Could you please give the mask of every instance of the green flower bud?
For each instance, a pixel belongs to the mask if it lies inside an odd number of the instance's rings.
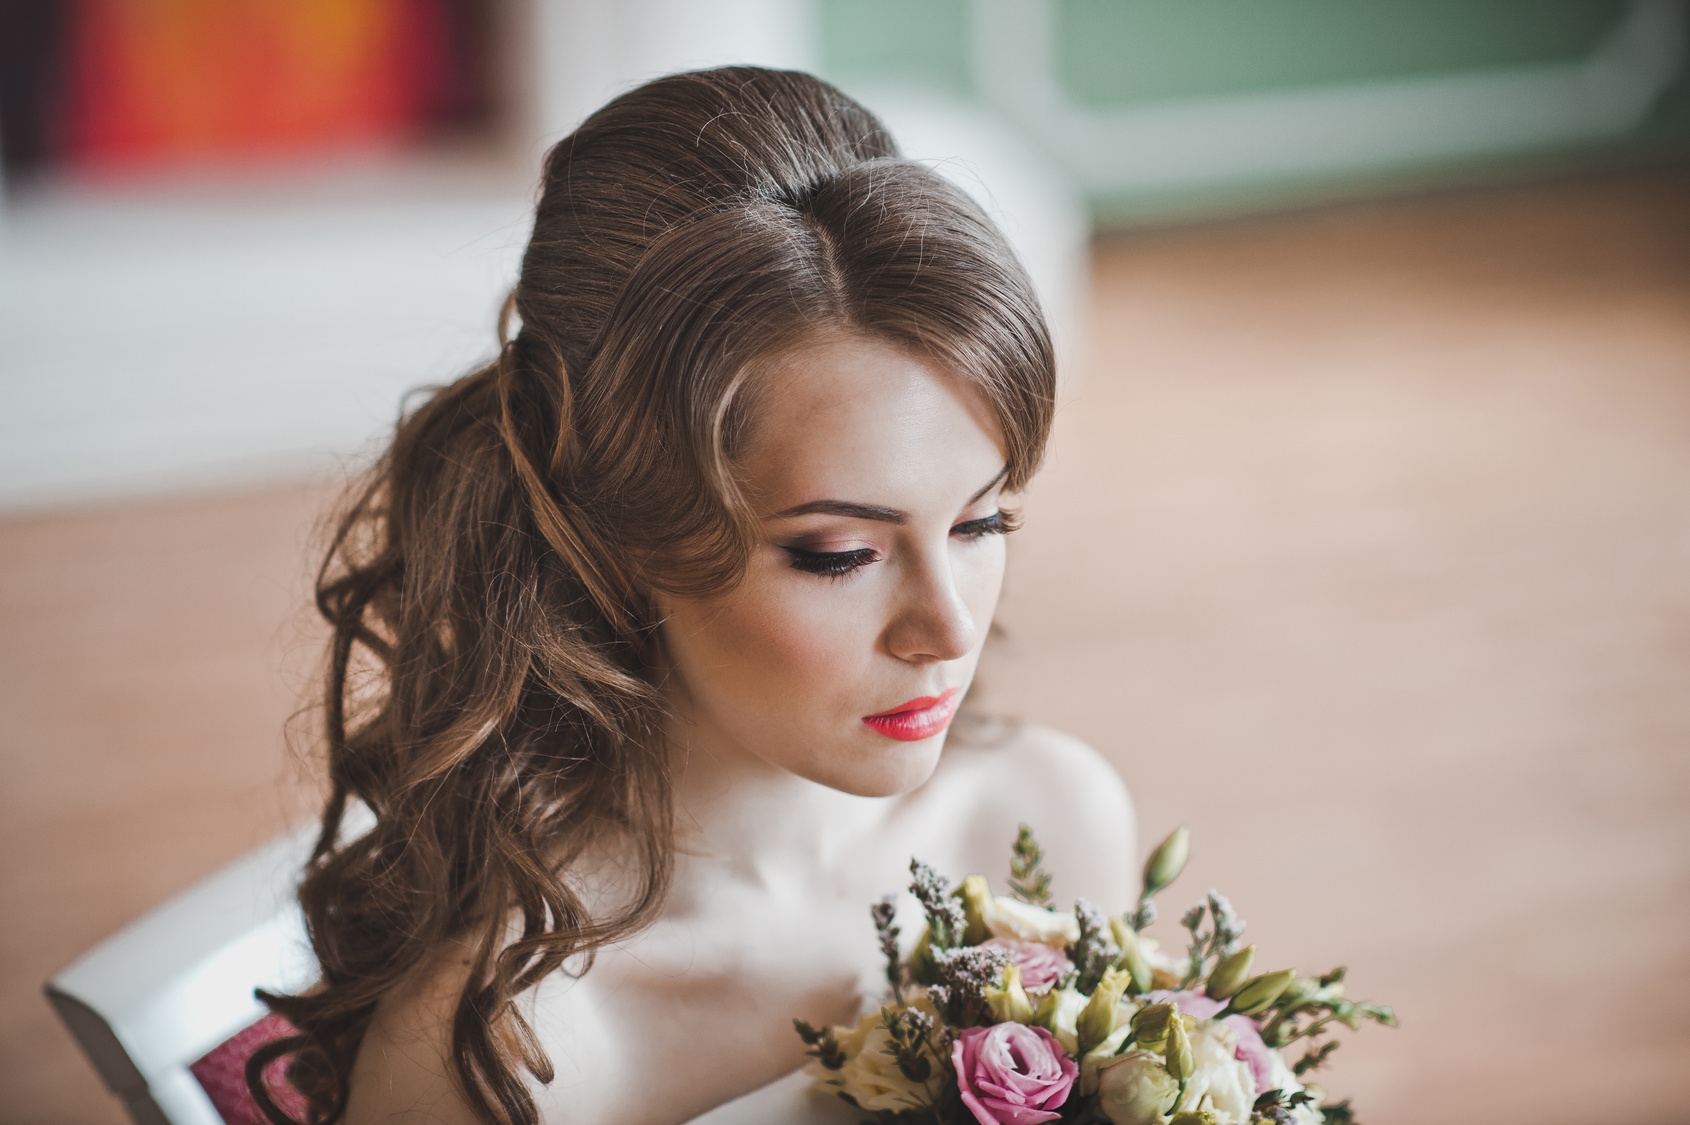
[[[1015,1022],[1025,1024],[1032,1023],[1036,1012],[1022,985],[1019,965],[1011,964],[1005,968],[1001,987],[997,989],[984,989],[983,996],[997,1022]]]
[[[1087,1004],[1077,1018],[1076,1033],[1079,1046],[1079,1055],[1083,1056],[1113,1033],[1116,1025],[1116,1006],[1130,979],[1130,974],[1122,970],[1111,968],[1106,970],[1101,980],[1091,994]]]
[[[1247,978],[1257,948],[1252,944],[1223,959],[1210,974],[1205,990],[1208,997],[1224,1000],[1236,993]]]
[[[1130,974],[1129,993],[1135,995],[1149,991],[1153,984],[1152,970],[1140,947],[1137,934],[1123,918],[1110,918],[1110,924],[1113,937],[1122,952],[1114,965]]]
[[[1170,1076],[1183,1086],[1195,1072],[1194,1058],[1187,1030],[1183,1019],[1176,1018],[1169,1021],[1166,1044],[1164,1050],[1165,1066]]]
[[[1219,1118],[1214,1110],[1186,1110],[1174,1114],[1168,1125],[1218,1125]]]
[[[1186,863],[1189,852],[1189,832],[1185,826],[1180,826],[1158,845],[1147,861],[1143,873],[1143,888],[1142,897],[1148,898],[1172,883],[1179,875]]]
[[[966,877],[957,892],[963,903],[966,922],[961,941],[966,945],[979,945],[991,936],[985,921],[985,914],[992,897],[987,879],[981,875],[973,874]]]
[[[1296,977],[1296,970],[1288,969],[1257,976],[1244,985],[1231,1000],[1227,1014],[1255,1015],[1271,1006],[1289,986]]]
[[[1177,1009],[1173,1003],[1149,1004],[1135,1012],[1130,1022],[1134,1039],[1139,1045],[1152,1049],[1166,1039],[1170,1023],[1175,1021]]]

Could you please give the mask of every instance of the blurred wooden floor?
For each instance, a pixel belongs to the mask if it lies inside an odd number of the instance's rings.
[[[1147,838],[1189,822],[1196,856],[1175,896],[1217,886],[1231,894],[1267,961],[1315,970],[1348,960],[1355,991],[1396,1003],[1405,1027],[1360,1033],[1325,1080],[1375,1125],[1690,1123],[1681,1085],[1690,1068],[1690,387],[1690,174],[1680,171],[1431,198],[1109,241],[1098,252],[1092,357],[1061,416],[1050,465],[1028,498],[1003,614],[1011,635],[984,673],[993,705],[1068,728],[1103,748],[1133,785]],[[300,816],[313,785],[284,751],[282,730],[312,676],[314,631],[303,613],[307,540],[328,492],[293,488],[0,521],[0,904],[0,1120],[58,1125],[122,1120],[38,995],[42,978],[122,922]]]

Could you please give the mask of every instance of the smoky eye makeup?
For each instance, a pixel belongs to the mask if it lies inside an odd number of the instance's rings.
[[[802,572],[832,578],[839,578],[880,560],[879,551],[866,547],[842,551],[819,551],[793,544],[778,544],[779,549],[787,555],[791,567]],[[953,525],[949,532],[952,537],[966,541],[978,540],[988,536],[1008,534],[1019,526],[1012,513],[999,510],[987,516]]]
[[[861,548],[847,551],[833,552],[814,551],[795,546],[784,545],[780,548],[789,555],[790,565],[796,570],[832,578],[842,577],[879,559],[877,552],[870,548]]]

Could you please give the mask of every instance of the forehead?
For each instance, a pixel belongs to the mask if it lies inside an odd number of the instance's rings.
[[[922,498],[946,504],[958,486],[966,497],[1001,468],[1006,457],[1000,428],[991,405],[977,388],[928,357],[872,337],[840,335],[814,339],[774,358],[761,372],[753,416],[738,463],[741,478],[760,514],[819,498],[861,501],[915,511]]]

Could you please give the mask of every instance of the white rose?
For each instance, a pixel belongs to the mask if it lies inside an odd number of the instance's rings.
[[[1134,1049],[1099,1064],[1097,1074],[1098,1080],[1099,1108],[1113,1125],[1158,1125],[1167,1120],[1163,1113],[1171,1105],[1179,1086],[1168,1073],[1160,1055],[1141,1049]]]
[[[916,1083],[905,1077],[889,1051],[890,1037],[883,1025],[880,1012],[876,1010],[863,1016],[853,1028],[837,1035],[837,1041],[847,1060],[840,1070],[831,1070],[814,1061],[805,1072],[823,1085],[848,1095],[862,1108],[872,1112],[901,1110],[924,1107],[938,1094],[944,1071],[936,1062],[926,1083]]]
[[[995,896],[986,902],[982,911],[984,922],[992,936],[1049,945],[1060,950],[1079,939],[1079,927],[1073,912],[1054,911],[1022,902],[1007,896]]]
[[[1185,1110],[1212,1110],[1216,1115],[1219,1125],[1248,1125],[1256,1095],[1254,1077],[1247,1064],[1236,1058],[1237,1037],[1232,1028],[1218,1021],[1201,1020],[1190,1038],[1195,1069],[1177,1109]]]

